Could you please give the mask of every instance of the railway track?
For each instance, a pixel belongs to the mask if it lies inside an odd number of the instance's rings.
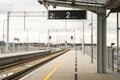
[[[12,63],[10,64],[4,65],[0,67],[0,74],[12,73],[12,74],[6,77],[1,79],[2,80],[18,80],[27,74],[38,68],[46,63],[59,56],[63,54],[68,51],[68,49],[64,49],[62,50],[61,50],[49,53],[49,54],[38,56],[38,57],[25,60],[13,63],[12,65]]]

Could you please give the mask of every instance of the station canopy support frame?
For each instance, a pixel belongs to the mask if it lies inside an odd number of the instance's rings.
[[[6,52],[9,53],[9,23],[10,19],[8,18],[13,17],[23,17],[24,19],[24,30],[26,30],[26,17],[46,17],[47,15],[47,11],[9,11],[7,14],[7,39],[6,48]]]
[[[88,10],[97,14],[97,73],[105,73],[106,71],[106,7],[105,9],[104,4],[106,1],[107,0],[103,0],[105,1],[103,4],[101,4],[95,0],[93,0],[92,4],[91,2],[88,2],[89,1],[91,0],[87,0],[87,2],[86,2],[82,2],[83,0],[82,1],[78,0],[69,0],[71,1],[67,0],[62,1],[64,0],[47,0],[47,5],[51,5],[55,8],[58,6],[62,7],[73,8],[79,9]],[[43,0],[39,0],[37,1],[41,4],[43,4]],[[44,4],[45,6],[45,1]],[[100,1],[102,0],[98,0]]]
[[[74,42],[74,48],[75,46],[75,29],[48,29],[48,49],[50,49],[50,40],[51,38],[50,33],[57,32],[55,33],[60,32],[72,32],[74,36],[73,40]],[[73,36],[72,35],[72,37],[73,37]]]

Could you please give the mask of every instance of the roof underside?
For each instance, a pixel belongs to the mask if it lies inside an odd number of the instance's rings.
[[[114,9],[114,12],[118,11],[115,9],[119,9],[120,7],[120,0],[38,0],[40,4],[42,4],[46,5],[47,3],[47,5],[60,6],[67,7],[67,5],[71,5],[68,7],[76,7],[76,5],[78,6],[81,5],[79,6],[83,5],[86,6],[97,7],[104,8],[112,10]]]
[[[94,5],[95,3],[96,7],[98,5],[104,5],[105,4],[107,0],[37,0],[41,3],[46,2],[50,3],[53,2],[57,4],[62,3],[68,3],[81,4]]]
[[[106,5],[105,3],[105,7],[110,8],[108,9],[115,8],[120,8],[120,0],[107,0]]]
[[[96,3],[105,4],[107,0],[73,0],[76,1],[83,2]],[[71,0],[66,0],[69,1],[73,1]],[[61,1],[62,1],[63,0],[61,0]]]

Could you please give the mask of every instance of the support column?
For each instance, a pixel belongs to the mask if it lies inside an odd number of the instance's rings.
[[[48,28],[48,42],[47,47],[49,51],[50,48],[50,38],[49,34],[50,30]]]
[[[105,73],[106,71],[106,10],[103,10],[102,13],[98,13],[97,16],[97,73]]]
[[[6,52],[9,53],[9,16],[10,12],[8,12],[7,15],[7,39],[6,48]]]
[[[82,45],[82,54],[86,55],[85,54],[85,46],[84,35],[84,20],[83,23],[83,34]]]

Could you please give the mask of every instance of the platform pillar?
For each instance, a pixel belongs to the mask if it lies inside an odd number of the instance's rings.
[[[106,71],[106,10],[102,11],[102,13],[97,13],[97,73],[105,73]]]

